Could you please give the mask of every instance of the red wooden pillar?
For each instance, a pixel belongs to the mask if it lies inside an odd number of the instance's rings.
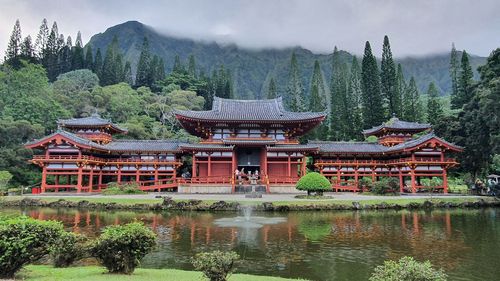
[[[415,173],[415,169],[416,168],[412,167],[410,168],[411,184],[412,193],[416,193],[416,188]]]
[[[446,195],[448,192],[448,187],[447,174],[446,167],[444,167],[443,170],[443,176],[442,174],[443,180],[442,178],[443,184],[443,191]]]
[[[211,157],[212,152],[208,152],[207,155],[208,153],[208,160],[207,175],[209,178],[211,175],[211,168],[212,164]]]
[[[117,183],[120,184],[121,182],[121,166],[119,165],[117,165],[117,170],[118,168],[117,175]]]
[[[288,168],[287,169],[287,174],[290,179],[291,175],[291,156],[292,155],[288,154],[287,163]]]
[[[265,146],[262,150],[262,165],[261,169],[262,169],[260,173],[262,174],[260,175],[268,175],[267,162],[267,151]]]
[[[94,168],[92,165],[90,170],[89,177],[89,187],[88,192],[92,192],[93,190],[93,180],[94,172]]]
[[[83,164],[80,164],[78,168],[77,182],[77,186],[76,186],[78,194],[79,193],[80,193],[82,188],[83,172]]]
[[[154,179],[155,183],[158,183],[159,179],[159,173],[158,168],[160,167],[156,164],[155,166],[154,164]]]
[[[45,164],[42,169],[42,175],[41,188],[41,192],[44,193],[45,193],[47,184],[46,185],[47,172]]]
[[[231,178],[233,179],[232,182],[232,193],[236,192],[235,191],[236,181],[238,180],[236,177],[235,172],[237,168],[236,150],[233,149],[232,154],[231,165],[232,169],[231,174],[232,175]]]
[[[355,166],[354,169],[355,175],[354,173],[355,181],[355,186],[357,187],[359,186],[358,181],[359,183],[359,176],[358,171],[359,167]]]
[[[301,172],[301,176],[304,176],[306,174],[306,170],[307,158],[308,157],[304,156],[302,158]]]
[[[404,182],[403,178],[402,171],[401,167],[397,168],[399,169],[399,177],[400,189],[400,193],[403,193],[404,191]]]
[[[196,178],[196,152],[193,152],[192,161],[192,178]]]
[[[375,173],[376,168],[378,167],[375,166],[373,166],[371,167],[372,173],[371,172],[372,183],[374,183],[376,179],[374,178],[376,178]],[[373,162],[373,159],[372,160]]]
[[[140,179],[140,166],[138,165],[136,165],[136,183],[139,183]]]
[[[99,171],[98,180],[98,191],[101,191],[102,179],[102,170]]]

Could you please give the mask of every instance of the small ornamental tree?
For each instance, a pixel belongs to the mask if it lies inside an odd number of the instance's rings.
[[[199,253],[192,259],[192,263],[195,269],[202,271],[205,276],[211,281],[226,281],[228,276],[228,275],[232,273],[235,262],[239,259],[239,255],[236,253],[231,251],[231,252],[214,251],[212,252],[207,252]]]
[[[49,253],[51,247],[59,238],[64,231],[63,226],[60,222],[52,221],[43,221],[25,217],[0,219],[0,279],[4,278],[8,279],[13,277],[17,271],[27,264],[34,262],[38,260]]]
[[[131,274],[140,263],[141,259],[146,255],[152,251],[156,244],[156,234],[141,223],[135,222],[124,225],[109,226],[105,228],[100,236],[95,243],[92,249],[92,253],[102,265],[106,267],[110,273],[118,273]]]
[[[376,194],[385,194],[391,192],[396,194],[399,190],[399,180],[395,178],[391,177],[387,177],[389,178],[382,178],[381,180],[374,183],[371,189],[372,192]]]
[[[370,281],[387,281],[391,280],[404,281],[447,281],[447,275],[441,270],[434,269],[429,261],[419,262],[410,257],[404,257],[397,261],[385,261],[383,265],[376,267],[369,280]]]
[[[51,248],[51,257],[55,268],[56,267],[67,267],[74,263],[74,262],[86,257],[88,254],[89,248],[86,237],[80,234],[75,233],[71,232],[64,232],[61,236]]]
[[[300,178],[295,187],[299,190],[307,191],[308,195],[311,195],[311,193],[315,193],[318,195],[322,196],[324,191],[328,191],[331,190],[331,185],[328,179],[322,175],[316,172],[312,172],[307,174]]]

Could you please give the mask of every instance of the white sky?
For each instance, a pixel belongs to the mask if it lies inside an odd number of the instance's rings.
[[[60,33],[71,36],[74,43],[77,31],[81,30],[84,44],[96,33],[103,32],[109,27],[130,20],[137,20],[164,33],[189,38],[235,43],[240,46],[252,48],[285,47],[300,45],[317,53],[330,53],[335,45],[342,49],[358,54],[363,52],[364,42],[369,40],[376,54],[380,56],[383,37],[386,33],[390,37],[393,54],[398,57],[426,55],[436,53],[448,52],[453,41],[458,49],[466,49],[469,53],[486,56],[494,49],[500,46],[500,0],[288,0],[182,0],[160,1],[145,0],[139,1],[101,0],[0,0],[0,58],[4,54],[15,20],[20,19],[23,37],[29,34],[35,39],[42,19],[47,18],[50,27],[53,21],[57,21]]]

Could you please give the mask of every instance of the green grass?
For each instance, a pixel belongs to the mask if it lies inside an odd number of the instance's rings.
[[[187,281],[204,280],[202,273],[193,271],[187,271],[172,269],[150,269],[138,268],[132,275],[108,274],[105,268],[94,266],[89,266],[62,268],[54,268],[50,266],[42,265],[30,265],[20,272],[17,278],[22,280],[33,281],[123,281],[145,281],[162,280]],[[244,274],[233,274],[228,281],[275,281],[298,280],[275,277],[260,276]]]

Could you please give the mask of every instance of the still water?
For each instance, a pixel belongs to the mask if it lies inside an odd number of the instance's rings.
[[[143,262],[142,267],[191,269],[190,258],[197,252],[219,249],[237,251],[242,258],[236,272],[318,280],[367,280],[374,267],[389,259],[397,259],[405,255],[412,256],[420,260],[429,259],[435,266],[443,268],[452,280],[500,280],[500,209],[466,210],[436,210],[431,212],[389,211],[261,213],[244,214],[226,213],[134,212],[124,211],[104,211],[36,208],[32,209],[1,209],[0,215],[20,213],[39,219],[62,221],[67,229],[95,237],[104,226],[139,220],[152,228],[159,236],[159,245],[155,252],[147,256]]]

